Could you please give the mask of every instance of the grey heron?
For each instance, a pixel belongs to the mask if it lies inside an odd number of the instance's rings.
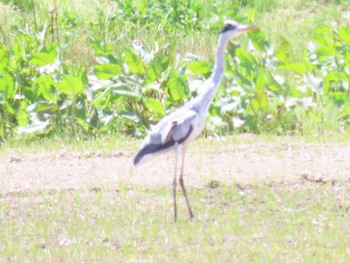
[[[220,34],[217,51],[214,69],[210,78],[204,82],[202,92],[196,97],[165,117],[152,128],[133,160],[134,166],[138,165],[141,161],[150,157],[170,150],[174,150],[175,156],[175,162],[173,182],[174,216],[174,222],[177,218],[177,214],[176,195],[178,162],[181,157],[179,184],[181,187],[188,209],[191,220],[193,215],[187,195],[183,180],[184,172],[184,164],[186,151],[190,143],[200,135],[205,126],[205,122],[209,107],[221,82],[224,70],[224,51],[229,40],[233,37],[241,33],[258,28],[257,26],[251,26],[239,24],[231,20],[226,22],[224,27]]]

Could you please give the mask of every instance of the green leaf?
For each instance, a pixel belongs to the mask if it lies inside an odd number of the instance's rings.
[[[323,26],[315,29],[315,36],[313,37],[313,41],[322,46],[329,45],[334,41],[333,31],[334,31],[331,27],[327,26]]]
[[[0,44],[0,71],[7,70],[9,63],[9,58],[6,46]]]
[[[22,58],[23,56],[24,58],[25,52],[25,47],[19,43],[15,43],[12,48],[13,50],[14,58],[15,56],[16,60],[18,60]]]
[[[266,52],[269,46],[269,45],[267,41],[265,36],[261,30],[253,30],[248,33],[250,38],[251,39],[253,44],[255,48],[262,52]]]
[[[90,126],[88,122],[85,122],[87,121],[83,118],[81,118],[77,117],[77,121],[78,123],[84,131],[85,133],[89,133],[90,131]]]
[[[54,83],[52,77],[49,75],[45,75],[36,79],[33,84],[37,89],[39,94],[43,95],[44,99],[57,103],[57,98],[53,85]]]
[[[252,70],[254,65],[256,64],[255,58],[252,55],[240,48],[237,48],[236,51],[236,56],[239,58],[241,66],[250,70]]]
[[[263,92],[265,88],[265,70],[262,68],[261,67],[256,83],[256,91],[259,92]]]
[[[345,59],[345,64],[349,69],[350,65],[350,52],[348,52],[347,54],[346,52]]]
[[[183,90],[181,81],[180,81],[178,73],[176,71],[172,70],[170,74],[170,78],[167,85],[168,88],[171,96],[174,101],[177,101],[183,99],[184,95],[184,91]]]
[[[169,69],[169,64],[170,58],[167,54],[162,51],[164,50],[159,50],[154,56],[150,63],[148,64],[147,71],[147,84],[149,84],[155,82],[158,78],[158,81],[161,77],[163,72],[167,71],[168,67]]]
[[[95,51],[96,55],[101,56],[106,56],[108,55],[108,51],[107,53],[106,48],[103,42],[99,40],[94,38],[95,37],[90,37],[88,43],[91,48]]]
[[[347,43],[348,44],[350,44],[350,28],[346,26],[342,26],[341,28],[340,26],[338,33],[341,39]]]
[[[101,93],[93,100],[92,104],[96,106],[98,105],[102,105],[104,107],[108,105],[108,103],[113,103],[121,98],[126,98],[135,99],[139,98],[139,94],[137,93],[131,88],[126,85],[117,85],[115,86],[109,86],[105,91]]]
[[[125,61],[131,73],[140,75],[145,74],[145,69],[144,64],[141,58],[135,53],[134,49],[130,48],[129,48],[125,50]]]
[[[10,102],[8,100],[4,100],[6,101],[3,101],[0,103],[3,107],[4,108],[6,113],[9,114],[13,114],[15,113],[15,109],[13,107],[14,105]]]
[[[144,101],[145,104],[148,109],[152,112],[154,112],[163,115],[165,114],[165,111],[163,106],[161,102],[153,98],[146,98]]]
[[[29,120],[29,115],[25,108],[26,107],[21,107],[17,115],[17,118],[19,126],[26,126],[28,124]]]
[[[110,88],[108,88],[102,93],[97,96],[92,102],[93,105],[95,106],[99,106],[106,107],[110,101],[111,95]]]
[[[330,92],[329,95],[330,98],[332,98],[336,105],[340,106],[343,105],[347,105],[348,103],[348,97],[346,93],[342,92]]]
[[[83,91],[84,87],[83,83],[81,79],[72,75],[64,75],[62,81],[58,83],[57,84],[58,89],[63,93],[69,95],[76,95]]]
[[[277,49],[276,48],[275,55],[278,59],[278,60],[284,64],[288,64],[290,62],[291,58],[291,54],[292,46],[288,40],[284,37],[280,37],[281,44]]]
[[[342,115],[345,117],[350,117],[350,105],[346,105],[346,107],[345,105],[342,111]]]
[[[281,92],[282,88],[280,83],[278,83],[278,82],[269,70],[267,73],[266,71],[268,81],[267,88],[271,91],[277,93]]]
[[[268,97],[267,92],[258,92],[260,93],[256,93],[256,94],[251,100],[251,104],[254,110],[255,111],[260,110],[267,114],[268,110]]]
[[[58,106],[57,104],[45,101],[39,101],[36,106],[35,111],[41,113],[39,112],[51,113],[51,114],[57,111],[58,110]]]
[[[124,85],[118,85],[116,86],[112,86],[111,89],[113,94],[116,95],[125,97],[134,98],[139,98],[139,94],[134,91],[133,89],[128,86]]]
[[[292,71],[302,75],[307,71],[307,67],[305,63],[297,62],[295,63],[291,63],[280,66],[277,68],[280,69],[290,70]]]
[[[3,100],[6,100],[14,98],[15,94],[16,94],[17,88],[15,85],[15,82],[13,77],[8,73],[4,73],[0,75],[0,103],[2,99]]]
[[[54,63],[56,61],[57,57],[57,45],[53,43],[45,47],[39,52],[33,52],[31,55],[31,57],[30,62],[35,65],[40,66],[42,66]]]
[[[340,71],[331,71],[325,76],[324,81],[324,90],[326,94],[330,91],[332,82],[333,83],[336,83],[347,82],[349,78],[344,71],[338,72]]]
[[[324,59],[326,57],[335,56],[336,52],[336,49],[333,47],[326,46],[322,46],[318,48],[317,48],[315,52],[319,59],[320,60]]]
[[[188,65],[187,64],[187,69],[189,69],[192,73],[197,74],[207,74],[211,72],[211,70],[207,61],[200,61],[192,63]]]
[[[121,73],[122,69],[120,65],[107,63],[108,64],[96,65],[95,64],[93,71],[98,78],[102,80],[105,80],[113,77]]]

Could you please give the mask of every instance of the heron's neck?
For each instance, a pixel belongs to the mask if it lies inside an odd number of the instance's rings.
[[[213,75],[213,80],[216,80],[221,79],[223,73],[224,67],[224,52],[227,45],[228,40],[224,38],[222,37],[224,36],[220,36],[218,44],[216,57]]]
[[[217,50],[216,58],[213,72],[211,78],[211,80],[214,85],[211,87],[209,92],[215,93],[219,86],[220,85],[224,70],[224,52],[228,42],[228,39],[227,39],[221,35],[219,39]]]
[[[224,51],[226,47],[228,40],[229,39],[227,39],[221,35],[219,39],[216,57],[214,69],[212,74],[207,84],[207,90],[200,95],[196,100],[196,101],[200,102],[199,104],[204,110],[201,111],[206,112],[207,112],[209,108],[211,101],[212,101],[219,86],[220,85],[224,70]]]

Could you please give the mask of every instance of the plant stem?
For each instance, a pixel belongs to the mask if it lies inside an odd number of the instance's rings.
[[[34,0],[31,0],[33,13],[34,25],[35,31],[37,31],[37,26],[36,15],[35,11]]]

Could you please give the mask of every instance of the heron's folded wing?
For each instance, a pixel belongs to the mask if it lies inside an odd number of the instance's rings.
[[[162,139],[166,142],[173,139],[174,143],[178,142],[182,143],[190,134],[192,132],[193,128],[197,123],[198,119],[198,114],[194,111],[190,110],[182,112],[180,116],[178,116],[171,120],[170,125],[170,127],[166,130],[162,131]]]
[[[181,143],[185,141],[190,135],[197,124],[198,119],[198,115],[195,111],[189,110],[185,110],[187,111],[182,111],[175,115],[171,116],[171,115],[153,128],[151,132],[139,150],[134,159],[134,165],[136,165],[147,155],[158,153],[171,147],[176,143]]]

